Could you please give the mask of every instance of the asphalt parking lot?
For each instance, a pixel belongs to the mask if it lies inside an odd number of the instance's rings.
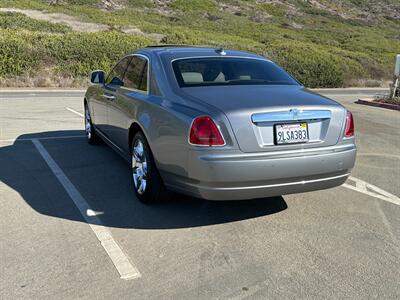
[[[168,203],[146,206],[136,200],[131,186],[129,166],[106,145],[89,146],[84,138],[82,112],[82,92],[44,92],[36,91],[0,92],[0,269],[0,299],[34,298],[165,299],[327,299],[400,299],[400,112],[354,104],[359,95],[375,93],[370,90],[328,90],[321,92],[344,104],[355,116],[358,157],[351,179],[343,186],[328,190],[248,201],[210,202],[179,196]],[[131,275],[120,278],[125,271]]]

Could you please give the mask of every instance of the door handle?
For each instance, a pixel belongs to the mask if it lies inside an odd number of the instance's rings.
[[[103,94],[103,97],[107,99],[113,101],[111,100],[115,100],[115,96],[108,94]]]

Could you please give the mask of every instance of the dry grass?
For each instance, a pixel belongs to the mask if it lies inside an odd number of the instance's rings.
[[[34,76],[29,75],[27,74],[10,78],[0,78],[0,88],[3,87],[19,88],[22,87],[42,87],[65,88],[85,88],[89,86],[89,79],[84,77],[68,77],[57,74],[51,69],[46,69],[48,70],[43,70]]]
[[[387,80],[366,79],[365,79],[360,78],[358,79],[350,79],[345,81],[344,83],[344,87],[379,87],[388,88],[391,81]]]
[[[400,105],[400,97],[397,97],[391,98],[388,96],[377,96],[374,100],[374,102],[385,103],[391,104]]]

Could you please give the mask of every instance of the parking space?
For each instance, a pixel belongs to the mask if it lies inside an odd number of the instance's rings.
[[[1,246],[0,299],[46,297],[55,298],[90,298],[155,299],[198,298],[202,299],[285,298],[400,298],[400,138],[400,120],[398,112],[353,104],[357,94],[327,92],[354,112],[358,150],[356,166],[347,185],[329,190],[248,201],[211,202],[176,195],[170,202],[148,206],[142,204],[135,198],[131,183],[129,166],[106,145],[88,146],[82,132],[82,94],[70,93],[0,93],[0,158]],[[122,280],[119,267],[128,261],[141,275]],[[105,240],[101,235],[104,229],[109,234]],[[115,247],[123,252],[115,256]],[[108,248],[111,239],[116,246]]]

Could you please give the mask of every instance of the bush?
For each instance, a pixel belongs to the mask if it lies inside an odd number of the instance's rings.
[[[113,32],[104,32],[102,33],[72,33],[61,36],[46,37],[45,42],[47,56],[56,62],[56,69],[63,74],[75,76],[84,76],[94,69],[103,69],[107,71],[124,55],[137,49],[152,43],[151,41],[143,37]]]
[[[216,48],[223,47],[227,49],[234,49],[246,51],[261,52],[264,45],[251,39],[248,39],[237,36],[224,34],[220,33],[210,32],[205,32],[193,30],[182,29],[181,30],[166,35],[162,42],[168,44],[181,44],[194,45],[215,47]]]
[[[8,76],[19,75],[32,70],[39,65],[40,58],[40,51],[32,44],[28,42],[24,36],[10,31],[6,31],[0,30],[0,78]]]
[[[68,76],[87,76],[93,69],[103,69],[107,71],[115,64],[117,60],[127,53],[151,43],[147,38],[114,32],[88,33],[69,33],[61,35],[53,35],[34,33],[18,32],[7,30],[0,30],[0,77],[21,75],[32,71],[37,72],[37,68],[44,66],[49,67],[53,66],[56,72]]]
[[[267,51],[272,59],[288,71],[303,84],[308,87],[339,87],[344,85],[346,79],[353,77],[355,73],[361,73],[361,66],[355,61],[345,57],[343,53],[337,54],[331,51],[326,50],[320,47],[314,46],[316,45],[289,41],[271,44],[268,48]]]
[[[212,11],[215,9],[216,5],[214,1],[210,0],[176,0],[171,3],[171,7],[182,11]]]
[[[71,27],[61,24],[55,24],[45,21],[41,21],[30,18],[21,13],[7,12],[0,12],[0,28],[5,29],[23,29],[32,31],[36,31],[58,33],[65,33],[71,31]]]
[[[260,9],[265,11],[269,14],[273,16],[281,17],[284,16],[286,10],[284,6],[279,4],[273,3],[262,3],[257,6],[260,8]]]

